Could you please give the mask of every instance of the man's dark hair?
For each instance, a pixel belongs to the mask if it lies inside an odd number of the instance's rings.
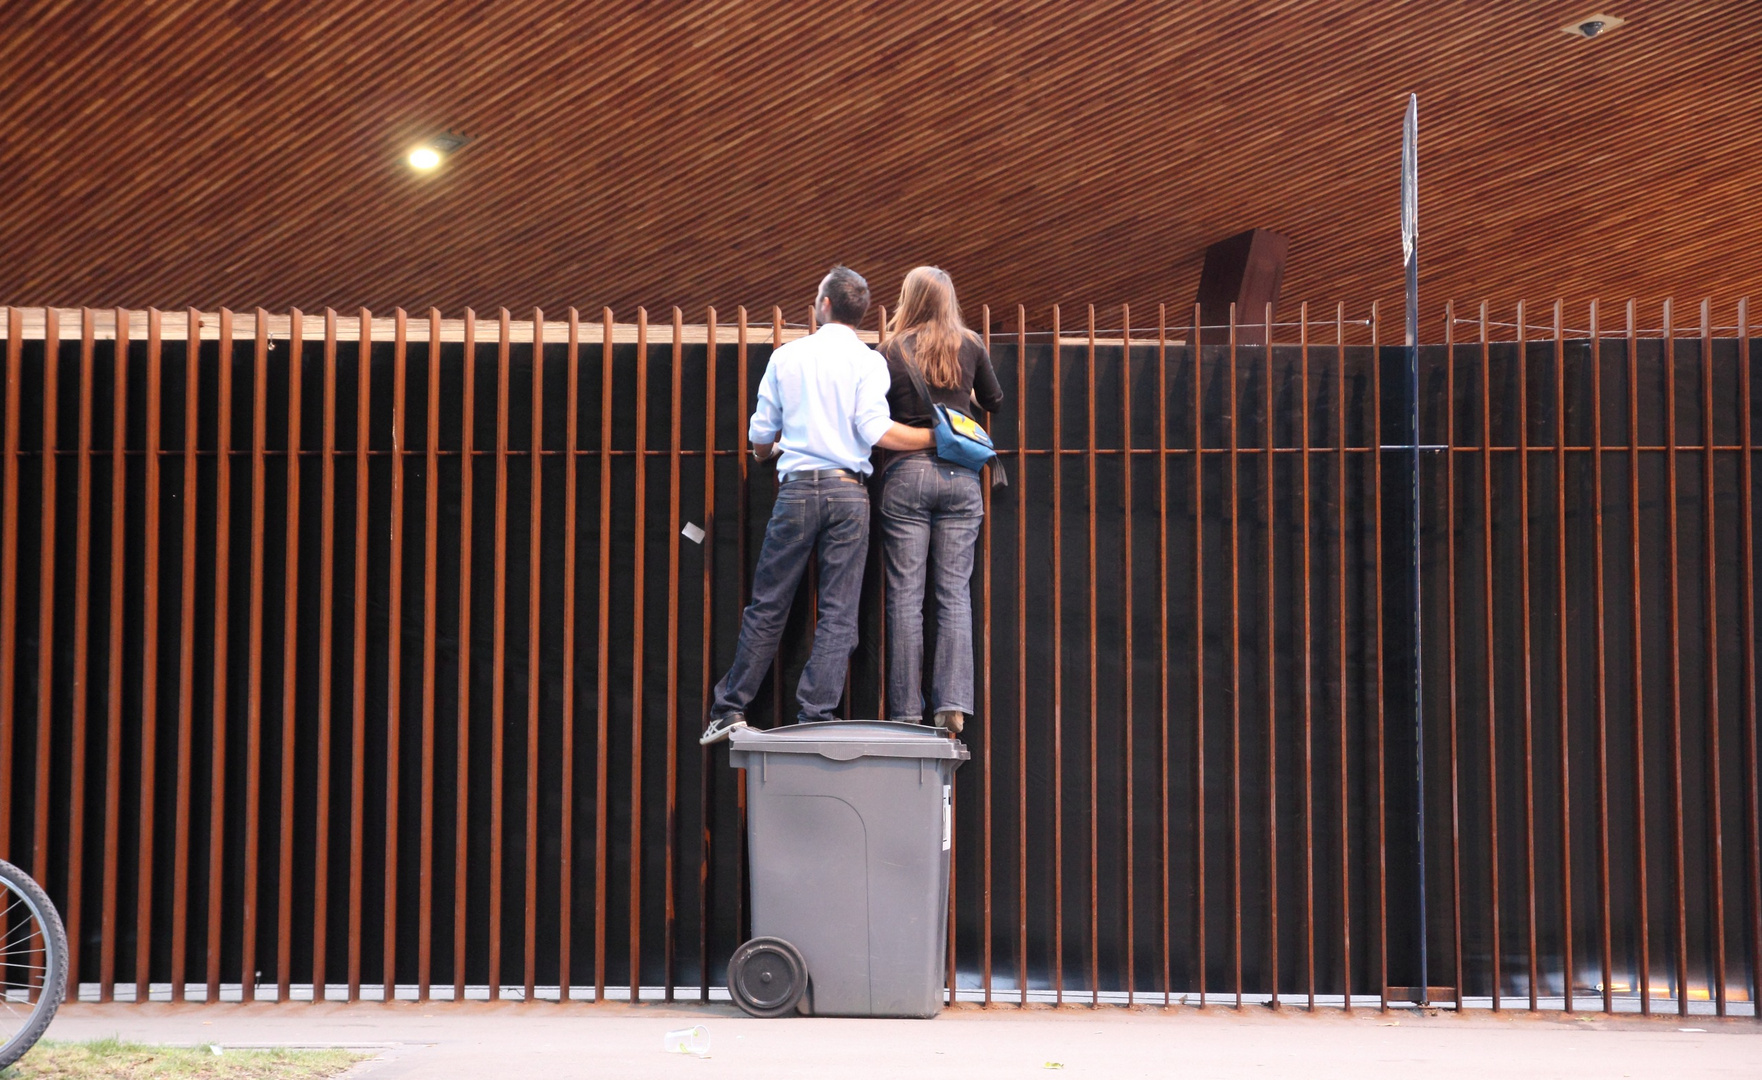
[[[843,265],[835,265],[822,282],[819,295],[830,300],[831,316],[836,321],[853,327],[860,324],[870,305],[870,291],[865,279],[855,271]]]

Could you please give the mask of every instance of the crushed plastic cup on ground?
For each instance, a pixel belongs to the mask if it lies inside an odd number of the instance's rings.
[[[693,1027],[673,1030],[666,1032],[663,1038],[663,1051],[671,1053],[691,1054],[700,1057],[708,1057],[710,1048],[710,1035],[704,1026],[698,1025]]]

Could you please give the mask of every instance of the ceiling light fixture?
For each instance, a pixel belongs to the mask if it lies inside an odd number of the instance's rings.
[[[450,132],[446,132],[432,136],[409,151],[407,161],[412,168],[424,172],[432,171],[440,166],[446,157],[462,149],[472,141],[470,136]]]
[[[1599,13],[1573,22],[1559,28],[1561,32],[1585,39],[1592,39],[1625,24],[1625,20],[1614,16]]]

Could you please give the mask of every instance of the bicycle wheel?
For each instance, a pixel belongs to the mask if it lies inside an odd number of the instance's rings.
[[[0,859],[0,1070],[10,1066],[32,1047],[45,1032],[65,995],[68,948],[66,933],[58,912],[35,880],[11,864]]]

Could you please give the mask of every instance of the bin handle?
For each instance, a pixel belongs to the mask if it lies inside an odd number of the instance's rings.
[[[828,759],[843,762],[854,760],[859,757],[864,756],[865,748],[860,745],[852,745],[846,746],[831,744],[818,749],[818,754]]]

